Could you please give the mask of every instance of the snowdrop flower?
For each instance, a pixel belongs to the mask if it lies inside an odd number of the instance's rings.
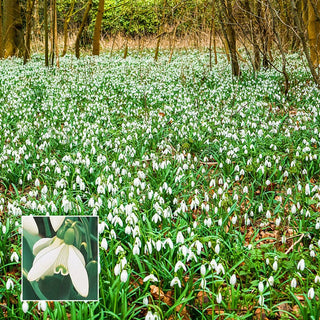
[[[260,306],[263,306],[264,304],[264,297],[261,295],[260,294],[258,302]]]
[[[122,270],[122,271],[120,275],[120,278],[121,282],[127,282],[128,278],[128,273],[126,269]]]
[[[108,249],[108,244],[106,238],[103,238],[101,242],[101,247],[106,250]]]
[[[230,279],[230,283],[233,287],[236,283],[236,276],[237,275],[233,274]]]
[[[314,288],[311,287],[309,290],[307,295],[309,299],[313,299],[315,294]]]
[[[278,267],[278,263],[277,260],[275,260],[272,266],[272,269],[275,271],[277,271]]]
[[[27,301],[23,301],[22,305],[22,309],[24,313],[27,313],[29,309],[29,306]]]
[[[154,282],[158,282],[158,281],[157,277],[152,274],[149,274],[151,275],[145,277],[143,280],[143,282],[151,281]]]
[[[147,312],[146,318],[145,316],[145,320],[154,320],[154,316],[150,310]]]
[[[12,280],[12,279],[9,278],[6,283],[6,289],[9,290],[14,288],[14,284]]]
[[[298,262],[297,269],[298,270],[299,270],[303,271],[305,268],[305,263],[304,259],[302,259]]]
[[[222,296],[220,292],[219,292],[216,297],[216,301],[219,305],[222,301]]]
[[[172,287],[177,284],[179,287],[180,289],[181,287],[181,283],[178,277],[174,277],[171,282],[170,285]]]
[[[203,289],[205,289],[206,285],[206,279],[205,278],[201,278],[200,287]]]
[[[258,289],[260,293],[262,293],[264,289],[264,286],[262,281],[260,281],[258,285]]]
[[[43,310],[41,311],[45,312],[47,308],[47,304],[46,301],[39,301],[38,306],[38,310]]]
[[[267,285],[272,287],[274,284],[274,277],[272,276],[270,276],[267,281]]]
[[[175,266],[174,271],[176,274],[181,267],[186,273],[186,266],[180,261],[178,261]]]
[[[314,282],[316,283],[320,283],[320,279],[319,275],[316,275]]]
[[[297,286],[297,282],[296,278],[294,278],[292,279],[290,284],[291,288],[296,288]]]
[[[15,252],[13,252],[10,258],[11,263],[12,262],[15,261],[17,264],[19,261],[19,257],[17,253]]]
[[[183,244],[184,242],[184,237],[181,231],[180,230],[177,234],[176,241],[176,243],[180,243]]]
[[[33,262],[33,265],[29,272],[27,277],[29,281],[37,281],[41,278],[55,274],[59,274],[60,273],[65,276],[69,274],[73,285],[81,296],[86,297],[88,294],[89,285],[87,272],[85,268],[85,260],[80,251],[72,245],[66,243],[61,239],[56,237],[52,238],[43,238],[36,242],[33,248],[33,252],[36,257]]]

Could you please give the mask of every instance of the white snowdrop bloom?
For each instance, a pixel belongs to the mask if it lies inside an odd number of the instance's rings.
[[[320,279],[319,275],[316,275],[315,278],[314,282],[316,283],[320,283]]]
[[[43,238],[36,242],[33,248],[33,254],[36,256],[33,262],[32,268],[30,270],[27,277],[29,281],[38,281],[41,277],[50,276],[60,273],[65,276],[69,274],[73,285],[80,295],[84,297],[88,296],[89,285],[87,272],[85,268],[85,261],[81,252],[75,247],[66,243],[61,239],[55,237],[53,238]]]
[[[296,288],[297,286],[297,282],[296,278],[294,278],[292,279],[290,284],[291,288]]]
[[[313,287],[312,287],[308,290],[308,294],[307,295],[309,299],[313,299],[315,295],[315,292]]]
[[[206,288],[206,285],[207,283],[205,278],[201,278],[200,285],[201,288],[204,289]]]
[[[237,275],[233,274],[230,279],[230,283],[233,287],[236,283],[236,276]]]
[[[115,276],[118,276],[120,274],[121,270],[121,266],[118,262],[118,264],[116,264],[114,268],[114,272]]]
[[[236,224],[237,220],[237,216],[235,216],[237,215],[233,216],[231,220],[233,225]]]
[[[205,265],[202,264],[200,270],[201,275],[204,276],[205,276],[206,272],[206,268]]]
[[[23,301],[22,305],[22,309],[24,313],[27,313],[29,309],[29,306],[27,301]]]
[[[287,189],[287,195],[292,195],[292,191],[290,187]]]
[[[38,187],[40,186],[40,182],[38,178],[35,180],[35,186]]]
[[[178,277],[174,277],[170,283],[171,288],[172,287],[176,285],[178,285],[179,288],[181,288],[181,283]]]
[[[216,301],[219,305],[222,301],[222,296],[220,292],[219,292],[216,297]]]
[[[108,249],[108,244],[106,238],[103,238],[101,242],[101,247],[106,250]]]
[[[144,297],[143,299],[143,303],[144,305],[148,305],[149,304],[149,300],[148,297]]]
[[[215,253],[218,255],[220,251],[220,245],[218,242],[215,247]]]
[[[161,240],[157,240],[157,241],[155,245],[156,250],[159,252],[160,251],[162,247],[162,243]]]
[[[40,310],[44,312],[46,311],[47,307],[47,302],[42,300],[43,301],[39,301],[38,304],[38,309],[40,312]]]
[[[120,278],[121,282],[127,282],[128,278],[128,273],[126,269],[125,269],[121,271]]]
[[[12,279],[9,278],[6,283],[6,289],[9,290],[14,288],[14,284],[12,280]]]
[[[258,289],[260,293],[262,293],[264,289],[264,286],[262,281],[260,281],[258,285]]]
[[[278,217],[275,222],[276,226],[278,227],[279,226],[281,221],[281,217]]]
[[[274,271],[277,271],[278,267],[278,262],[276,259],[273,263],[272,268]]]
[[[261,295],[260,294],[258,301],[259,305],[262,306],[264,305],[264,297]]]
[[[298,262],[297,269],[298,270],[303,271],[305,268],[305,263],[304,259],[302,259]]]
[[[314,250],[310,250],[310,257],[314,257],[313,258],[317,255],[316,254]]]
[[[243,189],[243,193],[248,193],[248,187],[246,185]]]
[[[173,249],[174,246],[172,240],[169,238],[167,238],[164,242],[163,244],[164,248],[167,243],[169,247],[171,249]]]
[[[152,282],[157,282],[159,281],[155,275],[151,274],[147,276],[143,279],[143,282],[151,281]]]
[[[179,243],[184,244],[184,237],[181,231],[180,230],[177,234],[176,241],[176,243]]]
[[[267,281],[267,285],[272,287],[274,284],[274,277],[272,276],[270,276]]]
[[[149,310],[146,315],[145,320],[155,320],[155,318],[151,311]]]
[[[222,226],[222,219],[221,217],[218,221],[218,225],[221,226]]]
[[[187,271],[186,268],[185,264],[181,263],[183,262],[179,260],[175,265],[174,271],[176,274],[181,267],[185,272]]]
[[[310,195],[310,188],[309,184],[306,184],[305,189],[305,195]]]
[[[271,219],[271,213],[268,209],[266,213],[266,218],[269,219]]]
[[[222,264],[220,263],[219,263],[216,268],[216,272],[218,275],[221,271],[223,275],[224,273],[225,275],[225,270]]]
[[[292,215],[293,214],[295,214],[297,210],[296,206],[294,203],[291,208]]]
[[[17,253],[15,252],[14,251],[11,255],[10,260],[11,262],[15,261],[17,264],[19,261],[19,257]]]

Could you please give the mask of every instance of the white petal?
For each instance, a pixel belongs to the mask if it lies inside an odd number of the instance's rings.
[[[81,252],[78,253],[78,249],[71,245],[69,245],[69,247],[68,267],[71,280],[76,290],[78,291],[81,296],[86,297],[88,296],[89,284],[88,279],[88,275],[83,263],[83,262],[79,257],[79,253],[81,254]]]
[[[33,253],[35,256],[42,250],[50,245],[53,239],[51,238],[42,238],[35,243],[33,247]]]
[[[38,235],[39,232],[38,229],[37,225],[33,217],[31,216],[22,216],[22,223],[23,229],[27,231],[31,234],[34,235]]]
[[[69,250],[68,245],[62,244],[62,249],[54,264],[53,269],[54,269],[54,273],[60,273],[65,276],[66,274],[67,276],[69,272],[68,269],[68,264]]]
[[[41,256],[42,258],[42,255],[46,254],[52,250],[58,247],[63,244],[63,240],[60,239],[55,237],[51,239],[51,244],[49,246],[45,247],[37,253],[36,258],[35,256],[34,264]]]
[[[50,221],[53,228],[55,232],[59,229],[63,222],[64,222],[65,218],[64,216],[50,216]]]
[[[58,247],[53,249],[49,247],[41,251],[36,258],[33,263],[33,265],[28,274],[28,280],[31,281],[37,280],[43,276],[49,275],[53,274],[54,270],[53,269],[55,262],[61,251],[63,247],[64,246],[60,246]],[[47,252],[43,254],[38,258],[38,256],[44,251],[48,249],[52,249]]]

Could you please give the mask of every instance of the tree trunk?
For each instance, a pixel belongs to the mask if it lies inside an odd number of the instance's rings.
[[[63,57],[66,54],[68,46],[68,28],[72,15],[74,9],[75,1],[76,0],[73,0],[71,3],[70,7],[65,18],[64,23],[64,46],[62,54]]]
[[[85,26],[89,13],[92,6],[92,0],[89,0],[87,4],[87,7],[84,13],[82,21],[76,38],[75,47],[75,53],[77,58],[79,59],[80,57],[80,42],[81,36],[83,32]]]
[[[156,46],[154,60],[156,61],[158,60],[158,56],[159,52],[161,38],[163,34],[165,16],[165,12],[167,1],[165,0],[163,0],[162,16],[159,28],[159,33],[158,33]]]
[[[40,32],[39,15],[39,0],[34,0],[34,12],[33,17],[34,21],[33,25],[34,35],[38,38],[40,38]]]
[[[28,63],[27,62],[30,58],[31,53],[30,50],[31,31],[32,17],[32,13],[34,5],[34,0],[29,0],[27,1],[26,20],[26,36],[25,43],[24,60],[24,64]]]
[[[236,36],[235,31],[233,26],[233,22],[232,5],[230,1],[225,2],[224,0],[220,0],[221,5],[221,9],[220,20],[223,32],[227,42],[230,54],[231,61],[232,73],[235,76],[240,76],[241,73],[237,55]],[[226,26],[224,22],[224,21],[226,21]]]
[[[254,24],[252,20],[253,15],[254,17],[253,11],[250,6],[249,0],[245,0],[244,5],[246,12],[247,17],[250,25],[250,30],[252,37],[252,43],[254,56],[254,60],[253,64],[255,71],[259,71],[260,69],[261,62],[260,55],[260,49],[258,45],[257,37],[257,33],[255,31]]]
[[[320,22],[318,18],[319,17],[318,13],[320,12],[320,1],[316,1],[316,3],[313,3],[313,0],[308,0],[308,22],[307,26],[309,43],[310,47],[310,57],[314,67],[318,67],[320,61],[319,57],[320,51],[320,38],[319,40],[320,32]]]
[[[303,50],[307,60],[310,71],[316,84],[320,87],[320,81],[319,77],[316,72],[315,68],[311,59],[309,51],[307,44],[307,42],[304,31],[302,26],[302,22],[300,18],[300,13],[297,8],[295,0],[291,0],[291,4],[294,18],[298,34],[300,38],[302,44]]]
[[[94,32],[93,39],[93,49],[92,54],[95,55],[99,55],[100,49],[100,44],[101,30],[101,26],[103,17],[104,9],[104,0],[99,0],[98,12],[97,13],[96,19]]]
[[[45,66],[49,67],[49,46],[48,29],[48,0],[44,0],[44,20],[45,38]]]
[[[55,13],[56,9],[55,4],[56,0],[51,0],[51,63],[52,67],[54,65],[55,47]]]
[[[53,20],[54,26],[54,44],[56,60],[56,66],[58,67],[60,66],[59,63],[58,39],[57,21],[57,15],[56,0],[54,0],[54,9],[53,7],[54,13],[54,22]]]
[[[3,31],[4,37],[3,42],[4,58],[10,57],[15,55],[19,55],[23,54],[24,41],[23,40],[23,27],[20,9],[20,5],[19,0],[3,0]]]

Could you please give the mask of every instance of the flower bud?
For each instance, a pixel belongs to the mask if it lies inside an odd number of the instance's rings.
[[[64,242],[68,245],[73,245],[75,238],[75,233],[73,228],[70,228],[65,232],[64,237]]]

